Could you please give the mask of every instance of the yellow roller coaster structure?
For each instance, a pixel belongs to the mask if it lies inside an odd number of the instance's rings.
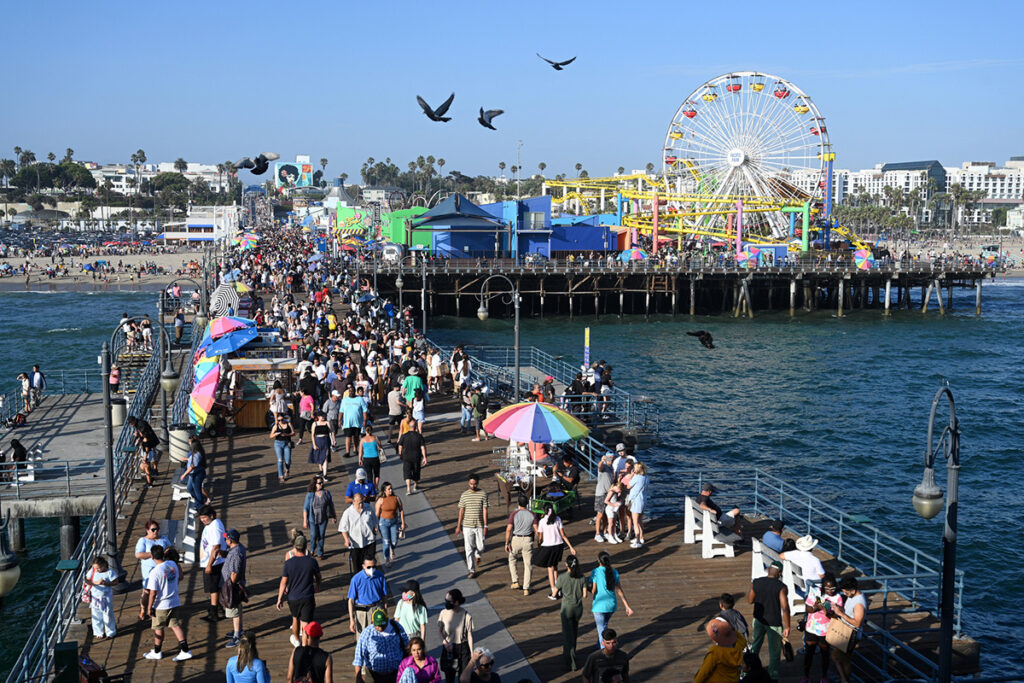
[[[741,196],[670,192],[664,178],[642,174],[631,174],[610,177],[584,178],[545,181],[545,188],[551,195],[553,204],[561,204],[567,209],[574,200],[585,213],[604,212],[608,202],[628,201],[634,210],[622,213],[621,226],[649,234],[654,232],[655,203],[659,206],[658,217],[658,232],[681,236],[689,235],[729,241],[736,239],[735,231],[720,223],[712,224],[711,218],[735,214],[737,202],[742,202],[744,215],[800,210],[804,203],[797,200],[781,200],[752,196]],[[744,227],[743,240],[763,244],[778,244],[786,238]],[[832,231],[844,237],[857,249],[871,249],[871,245],[865,242],[845,226],[833,226]],[[700,181],[699,172],[686,160],[681,160],[689,169],[695,180]],[[798,251],[801,245],[789,243],[790,250]],[[812,208],[810,213],[818,213],[817,209]]]

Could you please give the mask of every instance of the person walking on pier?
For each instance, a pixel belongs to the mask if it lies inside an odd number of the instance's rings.
[[[593,596],[592,605],[592,611],[599,636],[597,645],[602,646],[602,634],[607,630],[611,618],[617,610],[618,602],[617,598],[621,600],[628,616],[632,616],[633,612],[626,599],[621,585],[619,572],[612,567],[610,555],[602,550],[598,555],[599,566],[593,569],[588,580],[588,592]]]
[[[451,589],[446,595],[444,601],[444,609],[440,612],[437,623],[442,646],[440,662],[440,666],[445,675],[446,683],[454,683],[469,664],[474,643],[472,616],[462,606],[465,602],[465,598],[459,589]]]
[[[326,481],[330,453],[335,444],[335,438],[324,413],[316,413],[315,421],[311,429],[311,438],[312,442],[308,462],[320,468],[322,475]]]
[[[779,661],[783,641],[788,638],[790,626],[790,613],[787,587],[779,578],[783,568],[781,562],[773,561],[767,569],[767,576],[761,577],[753,581],[747,595],[748,602],[754,605],[753,613],[754,619],[751,649],[755,654],[759,653],[766,636],[768,641],[769,657],[768,671],[772,680],[778,681]]]
[[[223,564],[227,551],[227,546],[223,539],[226,530],[223,524],[217,517],[215,509],[208,504],[199,509],[199,520],[204,526],[200,542],[200,559],[199,566],[203,568],[204,588],[210,596],[210,604],[207,615],[200,618],[214,624],[219,618],[219,595],[221,571],[219,565]]]
[[[380,495],[375,503],[375,510],[383,542],[383,548],[386,567],[390,567],[397,555],[396,549],[399,538],[400,532],[404,534],[406,528],[404,508],[401,501],[396,495],[391,482],[384,482]]]
[[[555,585],[558,577],[557,567],[561,561],[564,548],[568,546],[570,554],[575,556],[576,552],[564,531],[561,519],[556,515],[552,504],[548,503],[544,507],[545,514],[538,522],[535,528],[540,545],[534,556],[535,566],[547,568],[550,591],[549,600],[558,600],[558,590]]]
[[[334,683],[333,674],[333,663],[331,654],[319,647],[320,641],[323,634],[323,630],[320,624],[314,621],[306,625],[303,632],[304,636],[302,645],[294,650],[289,661],[287,683],[305,683],[311,681],[315,683]]]
[[[505,550],[508,555],[508,564],[511,577],[511,588],[516,591],[521,587],[524,595],[528,595],[531,582],[533,550],[533,538],[537,528],[535,516],[529,509],[529,498],[524,494],[520,494],[517,500],[518,508],[509,516],[505,533]],[[517,561],[521,556],[524,567],[524,579],[521,586],[518,579]]]
[[[356,683],[396,683],[398,670],[404,657],[410,638],[399,623],[393,619],[389,619],[385,610],[379,608],[374,610],[371,617],[372,627],[365,628],[359,636],[353,661]]]
[[[32,371],[30,375],[31,387],[31,395],[33,407],[37,407],[41,404],[43,395],[47,386],[45,375],[41,372],[39,364],[32,366]]]
[[[155,565],[147,580],[146,587],[149,592],[146,613],[152,620],[152,626],[154,634],[154,648],[143,655],[147,659],[158,660],[163,658],[162,647],[165,627],[170,627],[179,641],[179,653],[174,657],[174,661],[183,661],[193,658],[177,615],[177,610],[180,605],[180,599],[178,587],[182,572],[176,563],[164,558],[164,550],[162,546],[153,546],[152,555]]]
[[[283,601],[287,598],[289,609],[292,617],[290,641],[293,647],[299,647],[301,643],[299,635],[302,629],[314,620],[315,594],[320,591],[321,581],[321,574],[319,565],[313,557],[307,553],[307,542],[305,536],[298,534],[293,541],[293,556],[285,561],[279,588],[276,609],[280,612]]]
[[[338,520],[332,496],[325,486],[325,479],[319,473],[311,479],[303,506],[303,527],[310,531],[311,551],[319,560],[324,560],[324,543],[328,521],[337,522]]]
[[[207,460],[205,452],[198,437],[192,435],[189,439],[189,451],[186,461],[186,468],[179,480],[184,482],[187,478],[186,486],[191,498],[190,504],[197,510],[208,502],[203,486],[206,476],[206,468]]]
[[[375,535],[378,530],[378,520],[369,505],[364,502],[365,498],[362,493],[355,493],[352,497],[352,505],[343,512],[339,525],[339,530],[343,535],[344,541],[350,553],[350,568],[351,572],[357,572],[367,558],[375,559],[376,551]]]
[[[221,599],[228,598],[224,605],[226,617],[232,619],[233,629],[226,647],[231,648],[237,647],[242,631],[242,622],[243,602],[247,600],[246,581],[247,550],[240,542],[240,533],[234,529],[229,529],[224,535],[228,545],[229,549],[221,568]]]
[[[273,439],[279,479],[279,483],[285,483],[289,474],[291,462],[292,439],[295,433],[287,413],[280,413],[275,416],[275,421],[270,433],[270,438]]]
[[[116,636],[116,623],[113,608],[113,595],[112,586],[117,583],[119,579],[115,572],[111,571],[105,556],[97,555],[93,561],[92,567],[87,577],[89,603],[91,614],[92,631],[94,639],[112,638]]]
[[[477,475],[471,474],[468,481],[468,489],[461,494],[458,504],[458,517],[455,531],[456,537],[462,532],[469,578],[475,578],[477,570],[477,564],[484,550],[484,544],[488,523],[487,515],[488,503],[488,494],[478,487],[479,480]]]
[[[376,559],[373,555],[369,555],[364,558],[360,570],[351,578],[347,597],[349,620],[349,628],[352,633],[361,633],[371,622],[372,611],[378,608],[386,607],[389,596],[388,584],[384,573],[376,567]]]
[[[249,630],[243,633],[239,641],[237,654],[229,659],[225,671],[226,683],[270,683],[270,675],[265,661],[260,659],[256,644],[255,631]]]
[[[421,433],[414,430],[410,430],[402,434],[396,447],[397,453],[403,464],[403,475],[407,489],[407,496],[419,491],[418,485],[421,477],[421,468],[427,465],[427,457],[424,438]]]
[[[618,647],[617,634],[614,629],[608,628],[600,632],[599,637],[600,649],[588,656],[582,671],[582,683],[604,683],[607,674],[611,671],[617,672],[622,683],[629,683],[629,667],[630,659],[629,655]]]
[[[579,623],[583,613],[583,598],[586,594],[586,587],[587,579],[583,576],[578,559],[576,555],[571,555],[566,558],[566,572],[559,576],[556,582],[556,588],[562,599],[560,613],[563,643],[563,661],[568,671],[577,671],[576,648],[578,639]]]
[[[160,529],[159,523],[150,518],[145,524],[146,534],[137,541],[135,548],[135,557],[140,561],[140,568],[142,575],[142,589],[139,618],[142,621],[145,617],[145,612],[148,605],[148,591],[146,587],[149,574],[155,565],[151,552],[153,547],[158,545],[166,549],[172,546],[171,541],[159,533]]]

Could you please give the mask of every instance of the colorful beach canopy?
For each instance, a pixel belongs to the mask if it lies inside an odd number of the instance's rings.
[[[588,434],[589,430],[585,424],[565,411],[551,404],[539,402],[528,402],[510,405],[496,412],[484,421],[483,426],[486,432],[511,441],[543,443],[561,443],[582,438]]]
[[[875,261],[874,257],[870,251],[866,249],[859,249],[854,254],[854,262],[857,268],[863,270],[870,270],[875,265]]]
[[[194,365],[193,374],[193,388],[199,385],[206,376],[215,368],[219,368],[220,356],[211,356],[201,355]]]
[[[259,336],[256,327],[246,327],[226,334],[211,343],[205,350],[206,356],[223,355],[235,351]]]
[[[619,254],[618,259],[624,262],[634,260],[640,260],[648,258],[647,253],[641,249],[637,248],[631,248],[625,250]]]
[[[215,365],[191,392],[188,409],[189,422],[201,429],[205,424],[215,402],[220,375],[220,365]]]

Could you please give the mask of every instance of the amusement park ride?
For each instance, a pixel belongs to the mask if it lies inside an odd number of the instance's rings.
[[[547,190],[562,189],[562,196],[553,195],[552,201],[566,207],[572,201],[588,212],[595,204],[600,212],[613,197],[619,226],[633,229],[635,243],[639,232],[650,235],[655,253],[663,241],[716,240],[735,245],[738,255],[747,244],[785,244],[790,251],[808,253],[813,229],[818,231],[824,245],[828,245],[834,231],[858,249],[872,248],[847,229],[835,223],[832,216],[832,170],[835,157],[823,116],[808,94],[784,78],[760,72],[738,71],[712,78],[693,91],[678,108],[664,137],[662,176],[640,174],[546,182]]]

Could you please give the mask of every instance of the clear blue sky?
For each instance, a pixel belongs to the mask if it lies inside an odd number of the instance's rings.
[[[77,158],[105,162],[124,161],[141,146],[151,160],[218,162],[264,150],[329,158],[328,176],[347,172],[352,182],[366,157],[390,157],[401,166],[420,154],[446,158],[445,171],[494,174],[499,161],[515,164],[517,140],[523,140],[523,168],[531,173],[544,160],[548,175],[572,171],[578,161],[594,176],[659,162],[664,132],[680,102],[705,79],[736,69],[761,70],[788,78],[810,94],[825,117],[840,167],[863,168],[878,162],[936,158],[948,165],[970,159],[1000,161],[1024,152],[1024,94],[1023,3],[1009,2],[718,3],[644,2],[334,2],[6,3],[3,47],[4,103],[0,109],[0,157],[10,157],[15,144],[33,150],[39,159],[72,146]],[[437,105],[455,90],[450,124],[432,123],[418,111],[416,93]],[[479,126],[475,120],[478,107],[506,109],[494,133]],[[564,72],[554,72],[533,53],[560,59],[579,56]]]

